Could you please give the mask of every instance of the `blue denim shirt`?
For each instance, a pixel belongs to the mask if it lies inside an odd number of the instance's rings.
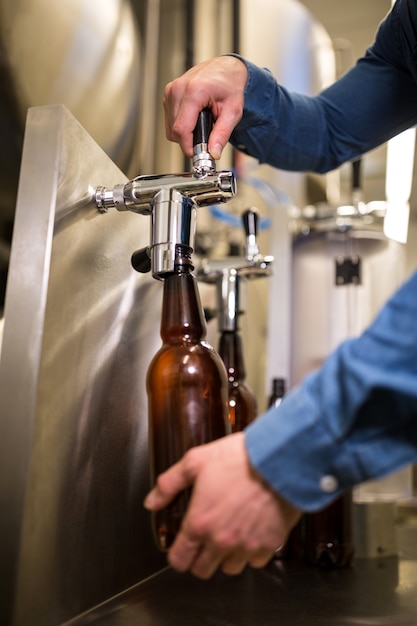
[[[334,84],[317,96],[312,97],[291,93],[279,86],[270,72],[245,61],[248,69],[248,80],[245,93],[244,116],[231,135],[231,143],[241,150],[275,167],[288,170],[325,172],[335,168],[342,163],[370,150],[407,128],[417,123],[417,69],[416,65],[417,3],[413,0],[397,0],[392,11],[381,25],[373,45],[355,67]]]
[[[372,324],[360,337],[348,340],[330,355],[319,370],[309,375],[299,387],[290,392],[278,408],[270,410],[249,426],[245,434],[250,461],[269,484],[291,502],[305,510],[314,510],[327,504],[344,490],[367,479],[379,477],[417,460],[417,272],[389,301]],[[278,85],[270,73],[246,61],[249,73],[245,96],[244,116],[232,135],[231,141],[238,148],[280,169],[325,172],[377,146],[399,132],[417,123],[417,0],[397,0],[396,4],[379,29],[374,44],[351,71],[319,95],[311,97],[290,93]]]

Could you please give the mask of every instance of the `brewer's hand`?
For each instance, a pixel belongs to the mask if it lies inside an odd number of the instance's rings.
[[[268,487],[251,466],[248,459],[243,433],[235,433],[212,443],[194,448],[187,452],[181,460],[158,477],[156,487],[148,494],[144,504],[150,511],[164,508],[181,490],[193,485],[191,500],[180,530],[168,554],[168,561],[174,569],[182,572],[189,571],[199,578],[208,579],[219,567],[227,574],[239,574],[247,564],[259,569],[266,565],[278,547],[283,544],[289,532],[300,516],[300,512]]]
[[[247,78],[247,70],[245,64],[236,57],[228,56],[222,56],[202,63],[192,68],[180,77],[169,83],[165,88],[164,100],[166,135],[169,140],[179,143],[184,153],[189,157],[193,157],[193,130],[196,125],[199,112],[207,107],[211,109],[215,122],[210,136],[208,145],[209,151],[214,159],[219,159],[222,151],[227,143],[234,128],[241,119],[243,111],[243,99]]]

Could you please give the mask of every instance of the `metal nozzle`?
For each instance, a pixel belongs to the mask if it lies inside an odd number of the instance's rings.
[[[221,259],[206,259],[201,265],[197,272],[198,279],[209,284],[215,284],[217,288],[217,313],[219,330],[236,330],[239,316],[245,311],[245,284],[248,280],[271,276],[272,270],[273,256],[264,256],[260,253],[256,238],[257,233],[258,215],[256,210],[252,208],[243,213],[242,220],[246,237],[245,256],[232,256]]]
[[[96,205],[101,212],[107,212],[111,206],[120,211],[129,211],[151,216],[151,243],[148,248],[135,252],[133,256],[133,265],[139,272],[147,271],[150,263],[154,278],[163,278],[169,271],[174,271],[175,251],[177,245],[184,245],[193,249],[194,244],[196,208],[226,202],[236,194],[236,183],[234,175],[230,170],[216,173],[214,161],[207,150],[209,136],[212,126],[212,115],[208,108],[200,113],[198,123],[194,132],[195,147],[194,168],[192,173],[138,176],[124,184],[117,185],[111,190],[99,186],[95,193]]]

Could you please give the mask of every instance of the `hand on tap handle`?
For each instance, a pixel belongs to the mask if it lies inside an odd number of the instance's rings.
[[[164,99],[166,134],[167,138],[180,144],[184,154],[192,158],[194,154],[193,132],[196,125],[199,113],[204,109],[209,108],[215,121],[208,142],[208,150],[214,160],[218,160],[234,128],[241,119],[243,112],[243,97],[247,79],[247,70],[245,64],[237,58],[232,56],[222,56],[202,63],[192,68],[180,77],[169,83],[165,89]]]

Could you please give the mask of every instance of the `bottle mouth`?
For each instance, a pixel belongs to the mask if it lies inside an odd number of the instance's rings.
[[[183,268],[187,268],[188,273],[193,271],[194,267],[191,256],[194,248],[184,244],[175,244],[175,252],[174,261],[171,269],[167,269],[163,272],[159,272],[159,278],[162,280],[173,274],[177,273]]]
[[[183,244],[176,244],[175,249],[175,254],[174,267],[178,268],[185,267],[183,266],[190,267],[192,271],[194,267],[192,261],[192,256],[193,248],[187,245]]]

